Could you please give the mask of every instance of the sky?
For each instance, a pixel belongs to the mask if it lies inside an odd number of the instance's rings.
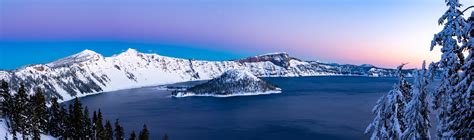
[[[312,60],[348,64],[371,64],[383,67],[393,68],[402,63],[407,63],[410,68],[419,67],[423,60],[434,61],[440,59],[439,47],[433,51],[429,50],[431,39],[441,28],[437,23],[438,18],[443,14],[446,8],[443,0],[0,0],[0,69],[13,69],[29,64],[46,63],[78,52],[85,49],[90,49],[109,57],[131,47],[143,52],[177,57],[209,60],[226,60],[272,52],[288,52],[291,56],[306,60]],[[470,2],[465,5],[472,5],[473,1],[460,0]]]

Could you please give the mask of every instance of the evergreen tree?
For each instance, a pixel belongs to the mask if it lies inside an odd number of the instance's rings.
[[[58,134],[64,138],[62,139],[65,139],[69,137],[69,128],[70,122],[69,124],[69,119],[67,111],[64,107],[65,106],[60,106],[59,113],[59,117],[60,123],[58,129]]]
[[[92,125],[93,135],[92,139],[95,140],[97,137],[98,133],[97,132],[97,128],[96,124],[97,120],[98,120],[96,111],[93,112]]]
[[[114,131],[116,140],[124,140],[124,131],[123,127],[119,124],[119,120],[117,119],[116,118],[115,125],[115,129]]]
[[[19,132],[23,135],[23,139],[26,139],[27,136],[30,135],[31,121],[30,122],[31,117],[31,113],[29,103],[29,99],[24,86],[22,83],[16,95],[15,96],[14,110],[12,120],[13,118],[12,128],[14,132]]]
[[[103,140],[113,140],[113,136],[114,132],[113,134],[113,129],[111,125],[110,121],[107,120],[105,126],[104,131],[104,135]]]
[[[84,130],[84,139],[91,139],[95,136],[94,135],[93,125],[89,116],[89,114],[88,107],[85,107],[83,115],[84,115],[83,121],[84,121],[83,123],[84,127],[83,132]]]
[[[407,130],[403,134],[403,139],[409,139],[413,140],[420,139],[430,139],[430,135],[429,130],[431,126],[430,121],[429,115],[430,111],[429,111],[427,98],[428,90],[427,91],[428,82],[427,78],[428,76],[425,67],[425,63],[424,61],[421,70],[415,71],[414,78],[414,84],[412,92],[413,99],[407,104],[407,106],[405,109],[407,121]]]
[[[97,120],[94,122],[96,130],[96,138],[100,138],[104,137],[104,134],[103,129],[104,131],[103,123],[103,119],[102,114],[100,108],[98,111]]]
[[[81,138],[85,137],[84,130],[84,124],[82,124],[86,121],[82,120],[85,118],[83,112],[82,105],[78,98],[76,97],[73,104],[73,109],[70,115],[71,115],[73,134],[73,137],[76,138]]]
[[[389,138],[387,130],[388,132],[389,128],[389,124],[387,120],[389,120],[388,115],[389,114],[385,112],[387,109],[387,95],[383,95],[377,102],[372,111],[375,116],[374,120],[370,123],[365,132],[366,134],[372,131],[371,138],[369,139],[373,140],[382,139],[387,139]]]
[[[33,134],[34,139],[39,139],[40,133],[47,133],[47,125],[48,119],[46,101],[42,91],[40,88],[36,88],[35,95],[31,97],[31,101],[29,106],[33,109],[31,113],[30,111],[32,124],[31,125],[31,131],[34,135]]]
[[[62,122],[60,114],[60,106],[56,97],[53,97],[51,101],[51,106],[49,109],[49,115],[48,130],[50,131],[50,135],[51,135],[54,137],[58,137],[62,135],[61,126],[62,128]]]
[[[7,122],[8,121],[12,123],[11,124],[12,129],[9,130],[16,136],[16,132],[18,131],[16,122],[13,121],[17,119],[13,117],[18,117],[18,116],[15,112],[15,103],[13,98],[10,93],[9,88],[9,86],[7,82],[3,80],[1,80],[0,83],[0,95],[1,101],[0,101],[2,108],[1,108],[4,117],[8,118]]]
[[[130,136],[129,140],[137,140],[135,131],[132,131],[131,135]]]
[[[169,140],[169,138],[167,134],[165,134],[163,138],[163,140]]]
[[[11,114],[14,102],[13,103],[13,99],[9,91],[9,86],[7,82],[3,80],[1,80],[0,83],[0,97],[1,107],[3,108],[0,108],[2,111],[4,116],[8,118],[11,118]]]
[[[69,113],[67,113],[67,117],[65,122],[66,122],[64,126],[65,130],[64,132],[65,138],[77,138],[77,134],[73,133],[75,132],[74,127],[74,116],[73,105],[71,104],[70,103],[67,110],[65,110]]]
[[[444,13],[438,21],[440,25],[444,24],[444,28],[434,36],[431,46],[431,51],[437,45],[441,45],[442,58],[435,64],[442,70],[440,86],[439,85],[434,94],[434,101],[435,109],[437,109],[439,122],[438,129],[438,136],[444,139],[457,138],[473,138],[472,103],[473,86],[472,81],[472,55],[472,47],[470,37],[472,21],[466,22],[460,9],[461,5],[458,0],[446,0],[446,5],[448,6],[448,10]],[[471,53],[468,57],[465,58],[463,52]]]
[[[143,127],[143,128],[139,135],[139,140],[149,140],[149,132],[147,128],[146,123]]]
[[[459,102],[460,102],[459,107],[459,111],[454,112],[453,116],[459,116],[456,124],[459,129],[455,132],[454,136],[462,138],[474,138],[474,118],[474,111],[473,107],[474,103],[474,85],[473,81],[474,75],[474,39],[473,41],[474,33],[474,11],[473,11],[467,21],[465,27],[464,31],[464,35],[467,39],[466,38],[464,43],[460,48],[463,52],[467,54],[465,58],[460,60],[462,65],[460,71],[458,71],[460,80],[460,82],[456,84],[456,91],[460,94]]]
[[[373,108],[373,112],[375,117],[372,123],[366,128],[366,133],[372,132],[371,139],[400,139],[403,133],[406,129],[406,122],[407,120],[405,116],[404,109],[406,102],[406,96],[411,96],[411,93],[406,89],[411,89],[411,85],[405,80],[402,73],[401,74],[402,69],[405,64],[403,64],[398,67],[398,71],[399,81],[398,83],[394,85],[392,90],[378,100],[377,105]]]

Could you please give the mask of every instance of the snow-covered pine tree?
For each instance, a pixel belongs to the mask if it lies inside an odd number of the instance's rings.
[[[404,113],[405,99],[399,87],[396,87],[399,85],[395,85],[393,90],[390,91],[387,96],[387,100],[385,113],[386,112],[388,116],[388,120],[385,121],[389,121],[387,129],[387,133],[390,139],[399,139],[402,135],[402,134],[405,130],[405,125],[404,121],[405,121]]]
[[[383,95],[377,102],[372,111],[375,116],[373,121],[370,123],[365,132],[366,134],[372,131],[371,138],[369,139],[374,140],[383,139],[387,139],[389,138],[387,130],[389,129],[388,126],[388,116],[386,112],[385,111],[386,109],[387,95]]]
[[[27,96],[26,91],[24,85],[20,85],[20,87],[14,99],[15,100],[14,107],[13,115],[12,120],[13,118],[12,128],[14,132],[20,132],[22,135],[24,140],[26,137],[30,135],[31,121],[31,113],[30,109],[31,109],[28,103],[29,101],[28,94]]]
[[[428,79],[427,81],[428,76],[427,71],[425,67],[425,62],[423,62],[421,69],[414,72],[414,82],[412,90],[412,99],[407,105],[405,109],[405,113],[407,121],[407,128],[403,134],[403,139],[409,140],[426,139],[430,139],[430,135],[429,130],[431,126],[430,121],[429,114],[430,112],[428,106],[427,96],[428,92],[427,88],[428,84]]]
[[[471,31],[465,28],[469,25],[464,18],[461,10],[459,10],[461,6],[458,0],[446,0],[446,2],[448,9],[438,21],[439,25],[444,24],[443,30],[436,34],[433,39],[431,46],[431,51],[437,45],[443,46],[441,48],[442,56],[439,62],[437,62],[437,67],[441,68],[443,71],[441,75],[441,82],[434,95],[434,101],[435,109],[438,109],[438,118],[439,122],[438,129],[438,135],[442,138],[472,138],[472,132],[466,132],[472,129],[472,115],[470,116],[468,112],[472,112],[472,75],[468,75],[470,70],[472,70],[472,64],[469,64],[469,55],[467,59],[464,56],[463,52],[472,48],[469,42],[472,42],[468,36]],[[465,118],[471,116],[471,118]]]
[[[401,92],[405,99],[406,103],[410,101],[411,99],[411,95],[412,85],[406,80],[405,76],[402,72],[403,67],[407,64],[405,63],[397,67],[397,72],[399,80],[398,86]]]
[[[467,21],[464,30],[464,35],[467,39],[463,40],[463,44],[460,49],[467,54],[465,58],[460,60],[462,65],[460,71],[458,72],[460,81],[455,87],[456,91],[461,95],[460,100],[461,104],[459,104],[459,111],[453,113],[454,116],[458,116],[458,130],[454,132],[454,137],[470,138],[474,138],[474,111],[473,107],[474,103],[474,83],[472,82],[474,77],[474,38],[473,40],[474,34],[474,11],[473,11]]]
[[[1,106],[2,112],[4,117],[11,119],[12,108],[14,107],[14,102],[13,98],[10,93],[9,85],[6,81],[2,80],[0,82],[0,90]]]
[[[366,133],[372,131],[371,140],[388,139],[400,139],[402,135],[406,128],[406,120],[404,110],[406,103],[406,99],[405,95],[411,96],[411,86],[405,79],[402,73],[402,69],[405,64],[403,64],[398,67],[398,72],[399,82],[394,85],[392,90],[389,91],[387,95],[385,95],[379,99],[376,105],[373,110],[375,117],[373,121],[367,128]]]

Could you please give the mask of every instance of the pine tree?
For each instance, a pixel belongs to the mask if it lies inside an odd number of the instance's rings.
[[[425,66],[425,62],[423,62],[422,69],[414,72],[414,84],[412,92],[412,100],[408,103],[406,109],[405,107],[405,112],[407,120],[407,130],[403,134],[403,139],[409,139],[413,140],[420,139],[430,139],[430,134],[429,130],[431,126],[430,121],[429,115],[430,111],[429,111],[427,98],[428,90],[427,91],[428,82],[427,77],[428,77]]]
[[[62,135],[61,127],[62,123],[61,117],[60,114],[60,106],[56,97],[53,97],[51,101],[51,106],[49,109],[49,115],[48,130],[50,131],[50,135],[51,135],[54,137],[58,137]]]
[[[21,84],[19,89],[16,95],[15,94],[15,99],[13,117],[12,116],[13,121],[12,126],[13,132],[19,132],[23,135],[23,139],[26,139],[26,136],[30,135],[31,121],[30,122],[31,117],[31,113],[29,103],[29,99],[24,86],[25,85]]]
[[[75,132],[74,127],[74,116],[73,105],[71,104],[69,104],[68,109],[65,111],[69,112],[67,114],[67,116],[64,127],[65,129],[64,134],[65,138],[76,138],[77,134],[73,133]]]
[[[135,131],[132,131],[131,135],[130,136],[129,140],[138,140],[136,139],[136,135]]]
[[[460,9],[461,5],[458,0],[446,0],[446,5],[448,6],[448,10],[444,13],[438,21],[440,25],[444,24],[444,28],[434,36],[431,46],[431,51],[437,45],[441,45],[442,58],[435,64],[442,70],[440,86],[439,85],[434,94],[434,101],[435,109],[437,109],[439,122],[438,129],[438,136],[444,139],[455,138],[472,138],[472,130],[473,126],[472,121],[472,87],[473,89],[472,80],[472,65],[471,61],[472,55],[465,58],[463,52],[468,51],[472,52],[472,47],[470,38],[471,30],[467,30],[471,23],[466,22]]]
[[[98,111],[97,119],[94,123],[96,131],[96,138],[100,138],[104,137],[104,134],[103,129],[104,131],[103,123],[103,119],[102,114],[100,108]]]
[[[143,128],[139,135],[139,140],[149,140],[149,132],[147,128],[146,123],[143,127]]]
[[[83,121],[85,122],[83,122],[84,128],[83,130],[84,134],[84,139],[91,139],[95,136],[94,135],[93,125],[89,116],[89,114],[88,107],[85,107],[83,115],[84,115]]]
[[[387,130],[388,132],[389,128],[389,124],[387,120],[389,120],[387,113],[385,112],[387,107],[387,95],[383,95],[377,102],[372,111],[375,116],[374,120],[370,123],[365,132],[366,134],[372,131],[371,138],[369,139],[373,140],[382,139],[387,139],[389,138]]]
[[[1,80],[0,83],[0,97],[1,107],[3,108],[0,108],[2,111],[4,116],[8,118],[11,118],[11,114],[13,106],[13,99],[9,91],[10,91],[9,86],[7,82],[3,80]]]
[[[404,108],[406,104],[406,96],[411,96],[410,89],[411,91],[411,86],[405,79],[402,73],[401,74],[402,69],[405,64],[403,64],[398,67],[399,82],[393,86],[393,89],[377,101],[377,105],[373,108],[373,112],[375,116],[373,121],[367,128],[365,133],[372,131],[371,139],[400,139],[403,133],[406,129],[406,122],[407,120],[404,112]]]
[[[93,135],[92,139],[94,140],[97,139],[97,134],[98,136],[96,123],[98,120],[96,111],[93,112],[92,125]]]
[[[169,140],[169,138],[167,134],[165,134],[163,138],[163,140]]]
[[[103,137],[103,140],[113,140],[113,129],[111,125],[110,121],[107,120],[105,125],[104,132],[104,136],[106,137]]]
[[[69,128],[70,122],[69,124],[69,119],[67,111],[64,106],[60,106],[59,113],[59,118],[60,122],[59,126],[60,126],[58,130],[58,134],[64,138],[62,139],[65,139],[69,137]]]
[[[39,139],[40,133],[47,133],[47,128],[48,116],[46,102],[45,98],[41,89],[37,88],[35,92],[35,95],[31,97],[31,101],[29,106],[32,108],[31,117],[32,124],[31,125],[31,131],[34,135],[34,139]]]
[[[15,138],[16,136],[16,132],[18,131],[18,127],[15,121],[13,121],[17,119],[13,117],[18,117],[18,115],[16,115],[15,104],[13,97],[11,96],[9,86],[7,82],[3,80],[1,80],[0,83],[0,92],[1,104],[2,108],[1,109],[3,113],[3,116],[6,117],[11,124],[12,129],[10,129],[10,132],[12,132],[14,136]]]
[[[83,123],[86,122],[82,119],[84,119],[83,108],[82,110],[82,105],[78,98],[76,97],[73,104],[73,108],[71,116],[72,121],[73,137],[76,138],[81,138],[85,137],[84,131],[84,127]]]
[[[119,124],[119,120],[117,119],[116,118],[115,125],[115,129],[114,131],[116,140],[124,140],[124,131],[123,127]]]
[[[474,118],[474,111],[473,107],[474,103],[474,83],[472,82],[474,77],[474,39],[473,41],[474,33],[474,11],[473,11],[467,21],[464,30],[464,35],[466,39],[464,40],[463,44],[460,49],[468,55],[463,59],[462,55],[459,60],[462,65],[460,71],[458,71],[459,75],[460,82],[455,85],[456,90],[460,95],[459,100],[460,104],[458,104],[459,111],[454,112],[452,116],[458,116],[457,125],[456,125],[459,129],[453,134],[455,137],[466,138],[474,138]]]

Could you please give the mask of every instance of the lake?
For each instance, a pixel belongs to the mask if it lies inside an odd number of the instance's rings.
[[[263,78],[269,82],[278,86],[284,90],[281,94],[219,98],[213,97],[198,97],[172,98],[169,91],[154,87],[149,87],[117,91],[84,97],[80,100],[92,110],[101,109],[105,118],[114,122],[117,117],[127,132],[127,137],[132,130],[139,132],[145,122],[151,132],[151,139],[160,139],[166,132],[171,140],[262,140],[266,139],[279,140],[287,140],[296,139],[300,140],[329,139],[368,139],[368,135],[363,134],[367,126],[373,118],[371,110],[380,96],[388,92],[398,80],[394,78],[384,78],[341,76],[321,76],[319,77],[272,78]]]

